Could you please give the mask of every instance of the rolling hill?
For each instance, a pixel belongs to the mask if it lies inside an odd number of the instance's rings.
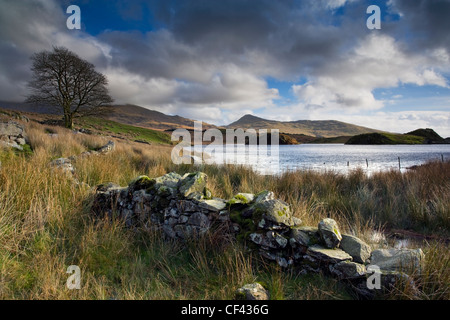
[[[448,143],[447,141],[437,134],[434,130],[428,128],[426,129],[418,129],[408,133],[404,134],[382,133],[376,133],[356,135],[350,138],[345,144],[364,145],[383,145],[388,144],[392,145],[399,144],[444,144]]]
[[[372,129],[347,123],[333,120],[309,120],[287,121],[289,122],[263,119],[252,115],[246,115],[226,127],[228,128],[241,128],[246,129],[250,128],[259,129],[279,129],[280,133],[295,134],[301,134],[314,137],[321,137],[328,138],[340,136],[352,136],[365,133],[381,132],[378,130]]]
[[[121,123],[145,128],[149,128],[157,130],[170,131],[180,128],[193,129],[195,120],[190,119],[175,115],[176,116],[169,115],[153,110],[134,105],[129,104],[125,105],[116,105],[112,106],[112,113],[106,116],[106,119]],[[202,125],[203,129],[208,129],[215,126],[203,122]]]

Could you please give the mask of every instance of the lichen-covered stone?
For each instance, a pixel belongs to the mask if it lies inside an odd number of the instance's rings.
[[[189,198],[202,198],[207,181],[207,175],[202,172],[198,172],[194,173],[185,174],[181,179],[179,187],[179,191],[182,197]]]
[[[369,258],[371,254],[371,247],[360,239],[352,235],[342,234],[342,239],[340,243],[340,248],[352,256],[353,260],[358,263],[366,263]]]
[[[289,205],[281,200],[265,200],[267,201],[262,201],[255,204],[253,210],[253,215],[258,218],[259,216],[265,220],[275,224],[279,226],[285,227],[289,227],[294,225]]]
[[[227,202],[228,205],[243,204],[247,204],[251,203],[254,199],[255,198],[254,194],[248,193],[238,193],[232,198],[228,201]]]
[[[240,288],[236,290],[236,299],[239,300],[269,300],[269,293],[261,284],[257,283],[253,283],[251,284],[247,284]]]
[[[326,218],[319,222],[318,228],[319,232],[319,233],[325,244],[328,248],[334,248],[338,247],[342,238],[337,222],[335,220],[328,218]]]
[[[152,179],[145,175],[142,175],[130,182],[129,187],[130,192],[134,192],[139,190],[146,189],[150,188],[150,187],[154,186],[155,182],[155,179]]]

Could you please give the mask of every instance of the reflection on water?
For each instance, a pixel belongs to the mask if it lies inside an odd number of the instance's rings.
[[[232,153],[225,147],[216,149],[212,152],[203,146],[205,152],[211,156],[210,162],[219,163],[234,163],[252,166],[258,172],[266,174],[278,174],[285,171],[306,170],[326,171],[331,170],[343,173],[359,168],[370,174],[374,172],[392,169],[406,171],[409,167],[422,164],[430,160],[450,160],[450,145],[354,145],[332,144],[304,144],[298,145],[265,146],[264,153],[256,147],[236,148]]]

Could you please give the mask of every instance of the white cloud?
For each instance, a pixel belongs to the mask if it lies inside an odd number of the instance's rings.
[[[293,92],[305,105],[318,105],[328,109],[351,108],[358,110],[376,110],[385,107],[384,101],[376,100],[372,92],[378,88],[396,87],[400,84],[433,85],[447,87],[446,79],[434,69],[434,60],[424,55],[414,55],[404,53],[400,45],[394,38],[384,35],[370,35],[365,38],[351,51],[346,55],[338,60],[330,62],[320,67],[316,75],[312,76],[305,85],[292,85]]]

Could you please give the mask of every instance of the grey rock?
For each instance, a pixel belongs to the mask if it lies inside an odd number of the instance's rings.
[[[17,138],[16,140],[17,144],[21,145],[25,145],[26,143],[25,139],[23,138]]]
[[[363,241],[356,237],[351,235],[343,234],[342,239],[340,243],[340,248],[352,256],[353,261],[360,263],[365,263],[369,258],[371,254],[371,247]]]
[[[300,226],[302,224],[302,220],[301,219],[296,217],[292,217],[294,226]]]
[[[320,261],[328,263],[338,263],[344,261],[351,261],[352,257],[348,254],[342,250],[337,248],[335,249],[331,249],[323,247],[319,245],[315,245],[310,247],[309,247],[307,251],[307,255]]]
[[[67,158],[59,158],[54,160],[49,164],[53,167],[61,170],[64,172],[72,173],[72,175],[75,171],[71,161]]]
[[[342,238],[339,228],[335,220],[328,218],[326,218],[319,222],[318,229],[321,237],[327,247],[332,249],[338,247]]]
[[[422,249],[378,249],[371,252],[370,263],[368,267],[373,266],[378,266],[382,270],[391,271],[414,272],[421,272],[423,266],[424,256]]]
[[[226,207],[226,203],[224,200],[216,198],[217,199],[207,200],[201,200],[199,203],[199,207],[206,209],[210,211],[218,212],[222,210]]]
[[[366,267],[362,264],[357,263],[349,261],[345,261],[341,262],[338,262],[340,263],[330,265],[329,268],[331,273],[336,276],[340,279],[347,279],[360,278],[365,276],[366,274]]]
[[[207,174],[200,172],[195,172],[197,173],[185,174],[182,178],[179,186],[179,190],[182,196],[186,198],[198,198],[199,195],[202,195],[207,183]]]
[[[265,190],[259,193],[254,196],[254,203],[264,202],[265,201],[270,200],[274,200],[275,198],[274,193],[271,191]]]
[[[195,213],[191,215],[188,221],[188,224],[196,226],[203,228],[209,228],[210,224],[210,222],[208,218],[205,214],[199,212],[195,212]]]
[[[310,243],[310,238],[308,234],[300,229],[295,228],[291,230],[290,237],[290,243],[293,248],[302,247],[308,247]]]
[[[181,215],[178,220],[179,223],[181,224],[185,224],[189,219],[189,217],[185,215]]]
[[[253,283],[251,284],[247,284],[240,288],[236,290],[236,299],[241,300],[269,300],[269,293],[261,284],[257,283]]]
[[[198,210],[197,206],[196,205],[193,201],[189,200],[179,200],[176,205],[178,210],[183,213],[184,212],[194,212]]]
[[[265,233],[251,233],[249,236],[250,240],[256,244],[259,245],[264,248],[276,249],[280,249],[285,248],[288,242],[288,240],[284,237],[278,233],[273,231],[269,231]]]
[[[281,200],[265,200],[267,201],[262,201],[255,204],[253,209],[254,211],[254,215],[261,215],[264,220],[283,227],[289,227],[294,225],[289,205]]]
[[[23,147],[18,144],[14,141],[0,141],[0,146],[3,146],[7,148],[13,148],[18,150],[23,151]]]
[[[98,153],[103,153],[103,154],[111,152],[115,148],[115,144],[114,141],[108,141],[107,144],[101,147],[97,150],[96,151],[100,152]]]
[[[24,127],[20,124],[14,121],[10,121],[6,122],[2,121],[1,123],[0,121],[0,136],[8,136],[23,137],[24,133]]]
[[[173,189],[176,189],[182,178],[180,175],[175,172],[171,172],[159,177],[158,177],[154,179],[155,183],[155,189],[159,189],[162,186]]]
[[[255,196],[254,194],[248,193],[238,193],[231,199],[227,202],[227,203],[231,205],[236,204],[248,204],[252,202],[254,200]]]

